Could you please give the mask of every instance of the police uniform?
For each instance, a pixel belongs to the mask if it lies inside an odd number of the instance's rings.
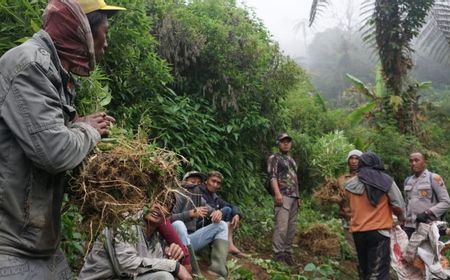
[[[448,192],[441,176],[427,170],[425,170],[419,177],[413,176],[406,178],[404,186],[405,198],[407,204],[406,209],[405,227],[410,228],[416,228],[416,221],[417,215],[426,211],[430,212],[434,215],[433,219],[438,220],[447,212],[450,207],[450,200]]]

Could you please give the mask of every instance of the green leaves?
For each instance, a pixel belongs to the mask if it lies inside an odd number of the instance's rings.
[[[337,178],[341,174],[345,172],[347,166],[346,157],[347,153],[355,147],[347,141],[347,139],[344,135],[343,131],[336,131],[320,137],[313,145],[311,152],[311,166],[310,168],[313,175],[324,179]]]

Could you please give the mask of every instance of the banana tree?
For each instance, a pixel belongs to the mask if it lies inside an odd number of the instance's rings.
[[[352,126],[354,127],[360,124],[365,120],[377,126],[379,126],[378,120],[376,119],[377,113],[385,111],[391,111],[396,112],[403,107],[409,107],[408,112],[414,112],[418,111],[418,97],[417,92],[430,89],[431,85],[431,82],[423,82],[410,84],[403,97],[389,94],[386,86],[381,67],[377,67],[376,73],[375,86],[367,85],[359,79],[349,74],[346,75],[349,80],[352,84],[352,86],[349,92],[364,96],[368,101],[357,108],[347,117]],[[416,127],[417,117],[416,113],[407,117],[411,123],[411,127]]]

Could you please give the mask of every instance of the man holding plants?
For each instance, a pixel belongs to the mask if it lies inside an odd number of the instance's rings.
[[[61,237],[60,226],[60,219],[65,180],[65,172],[78,166],[103,135],[108,135],[110,126],[114,119],[102,112],[80,118],[73,107],[75,96],[73,79],[71,75],[88,76],[95,66],[97,58],[102,55],[107,44],[108,16],[115,12],[125,8],[109,6],[102,0],[50,0],[44,13],[42,29],[26,42],[6,52],[0,59],[0,273],[0,279],[71,279],[70,270],[62,253],[58,248]]]
[[[296,231],[297,218],[300,201],[297,176],[297,164],[289,154],[292,147],[292,138],[286,133],[282,133],[277,138],[276,142],[280,151],[270,156],[267,163],[267,170],[270,180],[275,206],[275,228],[273,236],[272,246],[275,260],[290,265],[294,265],[294,261],[292,255],[293,251],[292,246]]]
[[[406,204],[406,216],[404,226],[404,230],[410,238],[419,223],[427,223],[438,220],[447,212],[450,207],[450,200],[448,192],[444,182],[441,176],[435,173],[429,171],[426,167],[426,158],[421,152],[415,152],[410,155],[409,160],[412,172],[415,174],[405,179],[404,187]]]

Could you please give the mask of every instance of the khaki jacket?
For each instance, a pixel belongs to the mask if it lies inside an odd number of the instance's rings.
[[[68,91],[66,86],[69,76],[62,68],[54,46],[48,34],[41,30],[25,43],[8,51],[0,59],[0,254],[17,255],[33,257],[50,257],[56,250],[60,240],[60,219],[65,180],[65,171],[77,167],[100,139],[99,133],[88,124],[71,124],[76,112],[73,106],[74,95]]]

